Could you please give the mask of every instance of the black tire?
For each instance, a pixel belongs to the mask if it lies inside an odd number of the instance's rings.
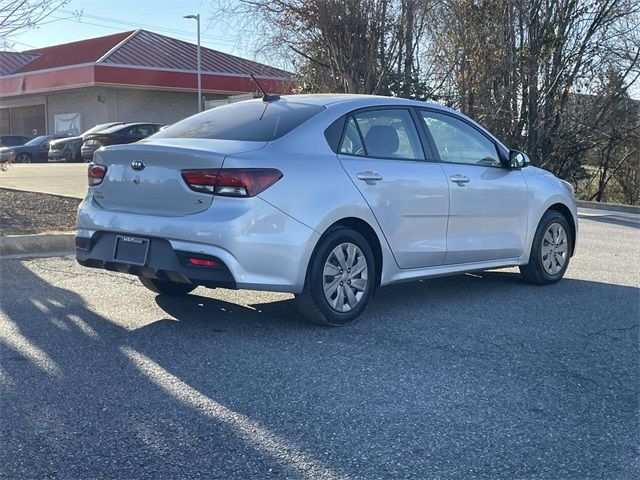
[[[140,282],[148,289],[160,295],[175,296],[182,296],[186,295],[195,289],[197,285],[155,279],[144,277],[139,277]]]
[[[344,326],[353,323],[359,319],[373,295],[376,285],[376,268],[374,256],[371,248],[366,239],[358,232],[346,227],[340,227],[329,232],[322,238],[317,246],[309,264],[303,292],[295,295],[296,303],[299,310],[307,320],[325,326]],[[359,278],[360,283],[366,286],[357,304],[347,312],[338,311],[331,306],[325,295],[323,286],[325,278],[324,272],[325,264],[336,247],[346,243],[350,243],[358,247],[366,263],[366,278]],[[352,292],[357,291],[352,287],[341,287],[342,289],[352,288]]]
[[[546,285],[558,282],[564,275],[568,267],[572,251],[573,238],[572,237],[572,232],[569,226],[568,219],[558,211],[548,210],[543,216],[536,230],[528,264],[519,267],[521,273],[524,279],[529,283],[539,285]],[[563,229],[566,235],[566,258],[562,266],[557,273],[551,274],[547,271],[543,265],[543,256],[542,249],[545,235],[549,229],[554,223],[559,224]]]
[[[20,153],[16,158],[16,163],[31,163],[32,161],[32,159],[30,155],[26,153]]]

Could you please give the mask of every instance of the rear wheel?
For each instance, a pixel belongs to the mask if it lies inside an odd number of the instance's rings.
[[[138,277],[143,285],[150,290],[158,294],[170,296],[181,296],[186,295],[195,289],[197,285],[161,280],[144,277]]]
[[[375,289],[375,266],[373,253],[366,239],[360,233],[348,228],[339,228],[328,234],[318,246],[312,258],[307,274],[304,291],[296,296],[297,307],[306,319],[325,326],[343,326],[355,322],[365,309]]]
[[[571,231],[567,220],[560,212],[549,210],[542,218],[536,231],[528,264],[520,267],[520,271],[526,281],[533,284],[542,285],[556,283],[561,279],[568,268],[572,244]]]

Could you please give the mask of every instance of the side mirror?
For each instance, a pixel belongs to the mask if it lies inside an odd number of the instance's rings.
[[[523,168],[529,165],[530,161],[526,154],[520,151],[513,149],[509,150],[509,168],[516,169]]]

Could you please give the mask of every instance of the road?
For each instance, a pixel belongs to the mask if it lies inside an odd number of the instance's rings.
[[[0,172],[0,188],[9,188],[79,198],[84,198],[87,192],[87,165],[78,163],[39,163],[35,164],[13,164],[4,172]]]
[[[638,479],[639,409],[640,228],[626,218],[582,217],[579,250],[562,282],[552,287],[523,285],[514,269],[430,280],[381,289],[361,323],[343,329],[327,329],[302,323],[288,294],[199,289],[186,299],[157,298],[129,276],[80,268],[71,257],[0,260],[0,348],[1,422],[0,476],[4,478],[125,479],[186,478],[459,479],[463,478],[520,479]]]

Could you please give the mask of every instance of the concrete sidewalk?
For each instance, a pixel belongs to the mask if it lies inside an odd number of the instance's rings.
[[[87,191],[87,164],[45,164],[18,164],[10,165],[7,171],[0,172],[0,188],[8,188],[78,198],[84,198]]]

